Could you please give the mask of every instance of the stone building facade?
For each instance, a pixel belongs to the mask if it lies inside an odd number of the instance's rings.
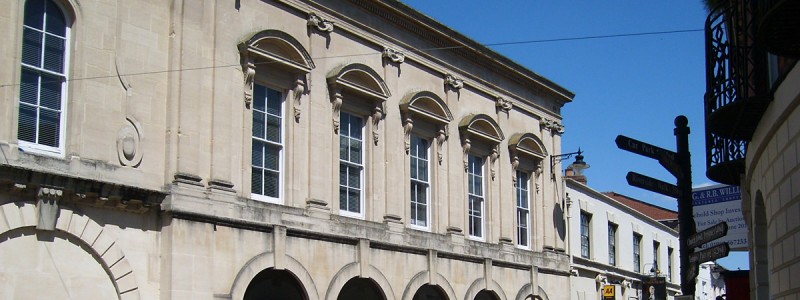
[[[794,279],[800,272],[800,194],[800,100],[800,68],[796,65],[800,55],[798,44],[800,22],[796,17],[800,1],[768,1],[738,0],[721,2],[711,10],[706,23],[706,44],[707,90],[705,99],[706,113],[706,138],[707,174],[710,179],[722,183],[741,186],[742,196],[742,212],[747,223],[750,260],[750,299],[796,299],[800,294],[800,281]]]
[[[571,299],[584,300],[603,298],[603,286],[615,285],[615,299],[647,299],[644,295],[643,286],[654,277],[662,277],[666,280],[667,299],[674,299],[675,295],[680,293],[680,266],[679,253],[680,245],[677,231],[635,209],[615,200],[611,196],[597,191],[582,183],[565,177],[565,189],[567,197],[569,242],[568,251],[572,259],[573,276],[570,287]]]
[[[572,100],[573,93],[396,1],[330,0],[173,0],[29,0],[0,2],[0,79],[0,298],[159,299],[421,299],[568,299],[569,259],[566,254],[560,164],[551,164],[550,156],[561,152],[561,107]]]

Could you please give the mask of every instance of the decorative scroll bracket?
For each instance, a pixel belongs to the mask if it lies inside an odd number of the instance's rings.
[[[443,145],[445,141],[446,141],[448,137],[447,132],[447,125],[442,125],[436,135],[438,161],[439,165],[441,165],[443,161]]]
[[[294,117],[296,122],[299,122],[302,110],[301,106],[301,102],[302,96],[307,89],[306,88],[305,80],[306,74],[304,74],[296,79],[293,90],[294,102]]]
[[[405,58],[405,54],[403,53],[387,47],[383,49],[382,56],[383,58],[387,58],[391,61],[399,64],[403,63]]]
[[[333,90],[333,97],[331,97],[332,102],[332,106],[333,116],[332,114],[333,128],[335,133],[338,134],[340,129],[340,114],[341,108],[343,101],[342,97],[342,93],[340,89]]]
[[[325,33],[331,33],[334,29],[334,23],[321,17],[314,13],[310,13],[307,22],[307,26],[313,26],[318,30]]]
[[[244,71],[244,96],[245,104],[246,108],[250,108],[253,100],[254,80],[256,72],[256,67],[254,61],[248,60],[243,71]]]
[[[453,89],[458,90],[459,90],[464,87],[464,83],[462,79],[457,78],[451,74],[446,74],[445,77],[445,85],[446,85]]]

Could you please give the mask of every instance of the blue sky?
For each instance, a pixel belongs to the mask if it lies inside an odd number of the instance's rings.
[[[575,93],[574,101],[566,105],[562,111],[567,132],[563,136],[563,152],[573,152],[582,147],[586,162],[592,166],[586,171],[589,186],[600,191],[613,191],[676,211],[678,206],[674,199],[629,186],[624,178],[629,170],[674,183],[674,178],[655,161],[618,149],[613,140],[620,134],[668,149],[675,150],[674,118],[679,115],[687,115],[691,129],[690,144],[692,159],[693,185],[700,186],[713,184],[705,175],[705,157],[703,103],[705,84],[704,33],[699,31],[681,33],[549,42],[538,42],[490,47],[498,52]],[[643,33],[702,29],[707,15],[701,0],[665,1],[528,1],[517,0],[495,1],[460,0],[401,0],[406,4],[483,44]],[[732,252],[730,256],[718,262],[730,269],[749,269],[746,252]]]

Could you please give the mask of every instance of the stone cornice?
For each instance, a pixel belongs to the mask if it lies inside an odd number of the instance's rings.
[[[360,0],[350,0],[355,4],[391,23],[423,37],[426,42],[436,45],[447,39],[465,47],[452,50],[466,60],[475,62],[478,57],[478,66],[490,70],[524,86],[536,86],[538,90],[553,97],[560,106],[573,100],[573,93],[484,46],[456,32],[401,3],[372,2]],[[469,86],[480,92],[488,94],[493,102],[498,97],[502,97],[515,103],[513,108],[538,117],[546,116],[560,119],[560,112],[557,107],[543,107],[524,97],[490,83],[483,79],[424,52],[404,52],[406,61],[412,60],[442,75],[451,74],[469,79]],[[370,43],[379,48],[391,47],[399,51],[417,48],[372,27],[361,23],[314,1],[294,0],[278,0],[288,6],[304,14],[315,14],[336,24],[336,30],[342,30],[355,35],[364,41]]]
[[[32,201],[36,198],[42,188],[60,190],[59,202],[76,204],[139,213],[150,211],[154,206],[156,211],[166,196],[163,192],[150,190],[107,182],[58,174],[48,173],[26,169],[10,165],[0,165],[0,191],[8,191],[19,194]]]

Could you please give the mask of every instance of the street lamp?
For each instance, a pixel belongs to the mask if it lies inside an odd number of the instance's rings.
[[[577,155],[575,161],[567,167],[573,169],[576,173],[576,175],[582,175],[582,171],[590,167],[584,160],[583,151],[579,148],[578,152],[574,152],[557,155],[553,155],[550,157],[551,163],[551,171],[553,178],[555,175],[555,165],[565,159],[571,158],[573,156]]]

